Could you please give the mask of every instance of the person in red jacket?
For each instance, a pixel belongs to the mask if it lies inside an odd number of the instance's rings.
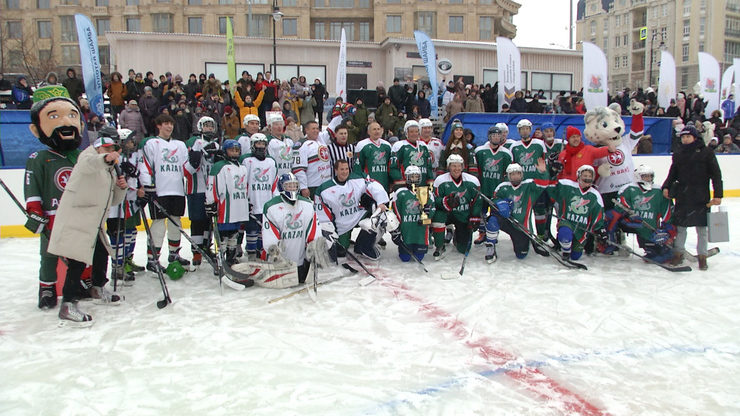
[[[580,167],[584,165],[589,165],[594,166],[594,161],[599,158],[606,157],[610,152],[615,150],[611,145],[597,148],[590,145],[585,145],[582,141],[580,130],[572,126],[568,126],[566,129],[567,144],[564,149],[558,156],[558,163],[553,163],[553,170],[558,172],[558,179],[569,179],[577,182],[577,172]],[[598,174],[604,174],[600,170]],[[605,174],[608,175],[608,169]]]

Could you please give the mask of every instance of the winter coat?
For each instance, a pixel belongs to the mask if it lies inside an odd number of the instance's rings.
[[[446,115],[444,121],[446,122],[454,118],[455,115],[463,111],[464,107],[463,102],[455,98],[447,104],[445,111]]]
[[[665,116],[668,117],[672,118],[676,118],[681,116],[680,110],[677,105],[672,105],[667,108],[665,112]]]
[[[482,100],[477,95],[474,99],[471,95],[466,101],[464,107],[464,112],[484,112],[484,106]]]
[[[75,77],[73,78],[68,78],[63,81],[62,84],[68,91],[71,99],[72,99],[76,102],[79,102],[79,98],[85,91],[82,81]]]
[[[523,98],[519,97],[521,98],[514,98],[511,103],[510,106],[510,112],[515,113],[526,113],[528,109],[528,105],[527,101]]]
[[[236,138],[239,134],[241,124],[238,113],[235,111],[233,109],[230,115],[224,114],[221,121],[221,125],[225,135],[224,139],[228,138],[232,139]]]
[[[122,82],[119,81],[115,82],[111,82],[108,90],[108,94],[111,106],[125,106],[125,98],[127,94],[127,90],[125,85]]]
[[[134,80],[130,80],[125,83],[127,93],[126,100],[129,101],[132,99],[137,100],[144,94],[144,90],[145,86],[144,82],[137,82]]]
[[[361,131],[366,131],[368,123],[369,112],[367,108],[364,103],[359,105],[355,105],[355,112],[352,119],[354,125]]]
[[[668,189],[671,197],[675,198],[675,205],[672,224],[685,227],[698,226],[707,226],[707,214],[710,210],[705,206],[710,200],[709,182],[711,180],[715,198],[723,198],[723,186],[720,168],[715,155],[713,151],[705,146],[700,137],[690,145],[681,145],[680,149],[672,155],[672,163],[667,177],[663,184],[661,189]]]
[[[315,116],[314,107],[316,104],[315,98],[311,96],[307,96],[306,98],[302,100],[299,115],[301,124],[304,124],[309,121],[315,120]]]
[[[559,155],[558,159],[563,166],[563,169],[558,176],[558,179],[564,179],[577,180],[577,171],[581,166],[586,165],[594,166],[594,160],[608,156],[608,147],[601,147],[597,148],[593,146],[584,144],[582,141],[577,148],[567,144]]]
[[[121,204],[127,191],[116,186],[113,168],[104,161],[105,154],[98,154],[94,147],[89,146],[79,156],[78,161],[71,173],[57,210],[48,248],[49,253],[83,262],[88,265],[92,264],[95,245],[99,235],[109,253],[113,254],[104,231],[104,225],[107,219],[110,207]]]
[[[172,134],[172,138],[182,141],[187,141],[191,134],[191,118],[189,113],[178,111],[173,118],[175,119],[174,128]]]
[[[527,112],[529,113],[538,114],[542,114],[544,111],[544,106],[540,103],[538,99],[534,98],[528,104]]]
[[[187,99],[189,103],[191,103],[195,101],[195,94],[200,91],[200,86],[197,81],[191,82],[189,81],[184,87],[184,91]]]
[[[146,129],[139,109],[132,109],[128,107],[120,113],[119,118],[119,124],[121,128],[126,128],[136,132],[137,134],[137,140],[140,140],[144,138],[146,134]]]
[[[392,104],[388,104],[382,103],[378,108],[376,112],[376,118],[384,129],[393,131],[395,127],[396,121],[397,112],[396,107]]]
[[[429,118],[431,114],[431,105],[429,101],[425,98],[418,98],[415,102],[418,108],[419,115],[423,118]]]
[[[398,84],[399,85],[392,85],[388,90],[388,95],[391,99],[391,103],[397,108],[403,108],[405,100],[406,93],[405,89],[402,85]]]
[[[254,100],[251,106],[245,106],[245,102],[242,98],[240,91],[238,89],[234,94],[233,98],[239,110],[239,114],[241,122],[243,123],[244,117],[249,114],[258,115],[258,110],[263,100],[264,96],[264,91],[260,91],[257,96],[256,100]]]
[[[13,100],[16,105],[17,109],[30,109],[33,104],[32,98],[33,92],[30,86],[22,86],[19,82],[12,88],[12,94]]]

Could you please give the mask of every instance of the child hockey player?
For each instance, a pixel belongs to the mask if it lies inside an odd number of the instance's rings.
[[[275,160],[267,155],[268,139],[263,133],[253,133],[251,137],[251,153],[243,157],[241,162],[246,168],[248,173],[247,181],[250,212],[249,219],[246,225],[246,247],[249,259],[253,260],[262,249],[262,217],[265,204],[276,195],[277,183],[277,166]]]
[[[398,247],[399,258],[404,262],[410,261],[412,254],[420,261],[425,257],[430,241],[429,225],[421,222],[421,213],[425,214],[430,218],[434,215],[435,209],[434,197],[431,192],[427,194],[429,198],[423,206],[414,191],[419,187],[425,185],[422,181],[423,176],[419,167],[414,165],[410,165],[405,168],[404,174],[406,185],[397,189],[393,194],[391,200],[393,210],[400,223],[399,227],[388,226],[387,229],[391,232],[392,240]],[[404,246],[410,249],[411,253]]]
[[[495,190],[498,185],[506,180],[507,167],[512,163],[512,153],[502,145],[505,143],[501,129],[495,125],[489,128],[488,133],[488,143],[478,146],[475,150],[475,157],[479,172],[479,180],[481,184],[481,192],[489,198],[492,198]],[[482,222],[479,231],[479,235],[474,244],[480,244],[484,242],[486,238],[486,231],[485,226]],[[483,213],[487,212],[488,208],[484,206]]]

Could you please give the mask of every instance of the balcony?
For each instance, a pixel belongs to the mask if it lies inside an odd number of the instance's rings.
[[[643,41],[633,42],[632,47],[633,51],[635,51],[645,49],[646,45],[646,41],[645,40],[641,40]]]
[[[727,36],[731,37],[740,38],[740,30],[736,30],[728,28],[728,29],[725,30],[724,34]]]

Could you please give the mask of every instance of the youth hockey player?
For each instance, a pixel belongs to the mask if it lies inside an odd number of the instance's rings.
[[[435,137],[432,137],[433,131],[433,126],[432,121],[426,118],[419,119],[419,125],[421,130],[420,137],[421,141],[427,145],[431,157],[432,171],[429,175],[434,175],[439,165],[441,154],[445,147],[441,140]]]
[[[439,260],[445,256],[445,228],[446,224],[454,225],[454,237],[456,248],[461,253],[465,253],[472,242],[472,230],[477,229],[480,223],[481,202],[478,193],[480,186],[478,178],[463,171],[464,163],[462,156],[452,153],[447,159],[447,166],[448,172],[437,177],[434,182],[434,197],[436,205],[436,211],[432,219],[432,227],[434,235],[435,249],[433,255],[435,260]]]
[[[293,150],[294,144],[293,140],[283,133],[285,124],[282,116],[275,114],[270,114],[267,118],[267,122],[269,129],[267,136],[268,140],[268,155],[276,162],[278,170],[278,178],[285,173],[292,173],[295,155]]]
[[[198,132],[187,141],[186,145],[189,151],[201,151],[203,155],[200,166],[192,173],[187,170],[184,171],[186,182],[187,202],[189,217],[191,224],[191,236],[194,242],[206,253],[210,253],[212,225],[205,211],[206,188],[207,178],[214,163],[214,158],[219,149],[217,133],[217,124],[213,118],[206,116],[198,119],[197,126]],[[192,256],[192,265],[197,268],[202,264],[202,254],[195,248],[191,248]]]
[[[246,247],[249,259],[253,260],[262,249],[262,217],[265,204],[275,196],[277,191],[277,166],[275,160],[267,155],[268,139],[263,133],[253,133],[251,137],[251,154],[242,157],[241,163],[246,167],[248,174],[247,179],[248,195],[250,210],[249,220],[246,225]]]
[[[523,259],[528,255],[530,240],[523,232],[506,220],[507,218],[517,222],[526,229],[531,231],[531,213],[534,203],[544,192],[550,183],[547,179],[545,163],[541,158],[536,168],[541,178],[524,180],[522,167],[516,163],[510,164],[506,170],[508,180],[499,184],[495,190],[494,201],[497,209],[488,218],[486,222],[486,253],[485,258],[487,262],[491,263],[497,260],[496,246],[498,239],[499,230],[506,232],[511,238],[515,254],[518,259]],[[540,254],[546,255],[537,246],[533,244],[534,249]]]
[[[502,146],[505,142],[500,128],[496,125],[489,127],[488,134],[488,143],[477,147],[475,150],[475,157],[479,172],[479,180],[481,184],[481,192],[488,197],[492,198],[495,190],[498,185],[506,180],[506,176],[507,168],[512,162],[513,157],[510,151]],[[484,242],[486,238],[486,231],[485,226],[482,222],[479,231],[479,235],[474,244],[480,244]],[[483,213],[488,212],[488,206],[483,206]]]
[[[378,122],[371,122],[368,126],[368,133],[369,137],[358,142],[355,147],[355,160],[356,168],[351,170],[367,176],[371,179],[378,182],[388,193],[389,187],[389,165],[391,153],[391,146],[386,140],[382,139],[383,129]]]
[[[604,225],[603,203],[601,196],[592,186],[595,174],[594,168],[589,165],[582,165],[577,172],[577,182],[561,178],[554,187],[549,187],[547,192],[554,201],[557,207],[558,222],[557,227],[558,232],[557,236],[561,249],[561,254],[564,259],[578,260],[583,252],[583,244],[588,235],[586,230],[594,232],[599,236],[598,240],[603,242],[608,238]]]
[[[407,138],[397,142],[392,146],[390,164],[390,177],[396,187],[402,186],[406,185],[405,170],[407,166],[419,166],[422,176],[420,184],[431,186],[434,180],[432,166],[431,162],[432,158],[425,142],[419,140],[420,128],[419,123],[414,120],[408,120],[404,126],[404,134]]]
[[[546,241],[551,238],[550,232],[553,206],[551,200],[544,192],[537,201],[534,208],[537,234],[542,241]],[[546,164],[551,174],[557,174],[552,168],[552,163],[557,162],[560,154],[564,149],[565,143],[561,138],[555,138],[555,128],[552,122],[546,122],[542,124],[543,142],[546,150],[545,157]],[[553,236],[551,239],[556,240]]]
[[[252,135],[260,131],[260,120],[258,116],[254,114],[247,114],[243,120],[243,125],[245,133],[238,136],[236,140],[239,142],[241,149],[243,155],[249,152],[251,148],[251,144],[250,139]]]
[[[241,151],[238,141],[232,139],[224,141],[222,148],[226,159],[215,163],[212,168],[208,178],[208,190],[205,195],[206,211],[209,216],[217,216],[218,230],[221,238],[219,247],[225,247],[226,261],[230,264],[236,264],[238,261],[236,257],[237,245],[237,232],[249,219],[249,209],[247,179],[249,172],[247,167],[240,163]]]
[[[607,230],[611,241],[619,242],[616,235],[616,231],[618,227],[627,232],[634,232],[637,236],[639,246],[645,250],[646,256],[660,263],[668,262],[673,256],[673,250],[669,247],[676,235],[676,228],[670,223],[672,212],[672,201],[664,197],[659,186],[654,185],[654,171],[650,166],[642,164],[635,171],[636,183],[624,185],[619,191],[618,202],[613,209],[606,212]],[[611,253],[616,248],[607,244],[603,251],[605,253]]]
[[[316,204],[319,220],[323,229],[338,235],[338,242],[343,248],[337,248],[338,255],[349,246],[350,236],[351,231],[370,213],[374,213],[371,224],[362,223],[362,228],[355,241],[354,252],[374,260],[381,256],[375,241],[385,232],[380,225],[389,201],[388,195],[379,182],[363,177],[357,172],[350,173],[349,163],[344,160],[338,160],[334,167],[334,178],[321,185],[316,192]],[[377,204],[377,210],[372,210],[372,204]]]
[[[513,162],[521,165],[524,173],[524,179],[534,179],[537,175],[537,170],[538,160],[544,158],[546,153],[546,149],[543,141],[539,139],[535,139],[531,138],[532,124],[528,119],[522,119],[516,124],[521,138],[521,140],[513,144],[510,149],[513,158]]]
[[[410,165],[405,168],[405,175],[406,185],[399,188],[394,192],[391,198],[393,211],[400,222],[400,227],[386,227],[391,234],[392,240],[398,247],[399,258],[404,262],[411,261],[411,254],[421,261],[428,250],[430,240],[429,225],[422,224],[421,217],[422,212],[432,219],[435,211],[434,195],[430,192],[426,204],[422,206],[414,191],[417,187],[426,185],[422,182],[423,176],[419,167],[414,165]],[[402,247],[403,243],[407,246],[411,253]]]
[[[166,225],[169,251],[168,261],[171,263],[176,261],[186,267],[191,263],[179,255],[181,235],[179,230],[180,218],[185,212],[185,201],[184,172],[188,171],[191,175],[199,168],[202,160],[202,152],[198,150],[192,150],[188,151],[184,142],[170,139],[174,128],[174,119],[165,113],[154,119],[159,132],[157,136],[148,138],[143,144],[143,162],[139,169],[140,173],[139,178],[147,194],[146,199],[152,199],[156,198],[158,202],[178,224],[172,224],[168,219],[165,225],[166,216],[161,211],[150,204],[150,215],[152,219],[151,231],[155,246],[155,253],[148,252],[149,258],[147,265],[147,270],[156,272],[157,267],[161,267],[158,261]]]

